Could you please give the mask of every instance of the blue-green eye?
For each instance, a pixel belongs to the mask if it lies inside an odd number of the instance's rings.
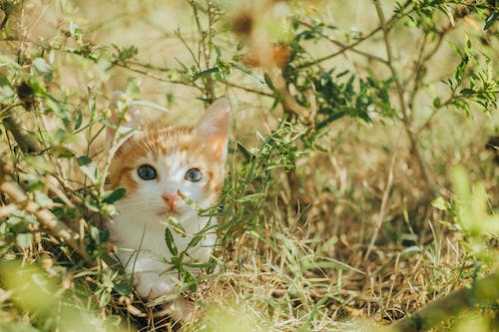
[[[147,164],[145,164],[138,167],[137,172],[138,176],[143,180],[147,181],[149,180],[153,180],[157,178],[157,173],[156,169],[152,166]]]
[[[186,173],[184,177],[185,180],[192,182],[198,182],[202,180],[203,176],[203,175],[199,168],[190,168]]]

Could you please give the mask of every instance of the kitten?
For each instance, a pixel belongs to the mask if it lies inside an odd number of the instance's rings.
[[[116,203],[118,213],[109,226],[111,239],[118,247],[117,255],[127,272],[133,274],[135,288],[139,295],[146,299],[154,299],[160,296],[173,294],[179,282],[178,273],[169,262],[172,257],[165,240],[165,230],[169,216],[175,218],[185,231],[185,235],[170,230],[179,253],[186,249],[193,236],[200,232],[204,236],[195,246],[187,250],[188,256],[196,262],[206,262],[210,258],[216,239],[214,227],[216,221],[214,217],[203,217],[198,215],[197,208],[204,209],[214,206],[223,187],[224,167],[227,151],[230,106],[228,100],[224,98],[213,103],[195,127],[171,127],[158,123],[146,126],[143,130],[135,132],[116,150],[110,168],[109,177],[111,188],[122,187],[126,189],[126,196]]]

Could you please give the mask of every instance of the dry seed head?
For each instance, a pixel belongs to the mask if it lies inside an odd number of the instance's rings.
[[[254,26],[254,20],[253,16],[251,12],[246,10],[244,10],[240,12],[233,18],[232,23],[232,28],[235,33],[241,36],[245,37],[249,37],[251,34],[253,30]]]

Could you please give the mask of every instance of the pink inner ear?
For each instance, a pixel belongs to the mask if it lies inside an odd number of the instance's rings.
[[[225,137],[213,138],[205,143],[212,152],[212,157],[215,159],[225,159],[226,151],[227,139],[226,135]]]
[[[217,131],[213,131],[207,135],[201,131],[197,131],[197,138],[200,144],[206,152],[210,158],[219,160],[221,159],[225,159],[226,151],[227,147],[228,135],[227,130],[219,132]]]

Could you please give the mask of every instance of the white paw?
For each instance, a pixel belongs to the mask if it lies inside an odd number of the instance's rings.
[[[134,279],[135,287],[139,295],[143,298],[152,300],[160,296],[172,294],[175,290],[175,287],[178,282],[177,279],[171,276],[164,276],[157,273],[145,272],[134,273]]]

